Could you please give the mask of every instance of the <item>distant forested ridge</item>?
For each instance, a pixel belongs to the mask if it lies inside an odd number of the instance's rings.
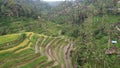
[[[45,12],[47,12],[49,8],[50,10],[50,6],[45,2],[38,0],[1,0],[0,3],[0,8],[1,6],[0,11],[0,16],[12,16],[19,17],[24,16],[29,17],[33,17],[44,14],[43,12],[47,11]]]

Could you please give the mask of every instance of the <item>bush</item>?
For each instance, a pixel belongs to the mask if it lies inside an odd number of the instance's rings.
[[[26,38],[26,34],[24,33],[22,33],[21,36],[22,38]]]

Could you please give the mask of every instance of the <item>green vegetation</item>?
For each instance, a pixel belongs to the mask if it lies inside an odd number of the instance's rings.
[[[52,57],[55,56],[52,54],[54,54],[53,51],[54,49],[52,48],[56,48],[59,45],[57,44],[59,40],[59,43],[65,43],[70,44],[66,41],[65,40],[65,39],[58,38],[54,37],[44,36],[39,34],[35,34],[31,32],[26,32],[28,33],[21,33],[21,35],[19,35],[23,38],[24,37],[25,39],[17,45],[10,48],[4,49],[5,50],[0,50],[0,63],[1,61],[0,66],[2,68],[12,68],[16,67],[25,68],[40,67],[42,66],[43,68],[48,67],[55,67],[54,64],[56,61],[54,59],[59,56],[59,57],[63,57],[62,56],[56,55],[56,57]],[[47,47],[49,44],[50,48],[51,51],[48,51],[49,48]],[[50,61],[49,62],[48,57],[51,58],[53,59]],[[7,37],[8,35],[3,36],[7,38],[6,39],[8,38],[9,40],[9,37]],[[40,50],[39,47],[43,47],[41,48],[45,50]],[[10,37],[14,35],[14,34],[11,34],[9,35]],[[54,52],[59,53],[61,52],[58,51],[56,52],[55,50]],[[38,39],[42,39],[41,40],[41,42],[40,42],[39,41],[38,40]],[[59,61],[61,60],[58,60],[57,58],[57,62],[61,62]],[[58,63],[57,66],[60,66],[60,64]],[[46,41],[43,41],[43,39],[46,39]],[[60,63],[64,63],[64,61],[61,61],[62,62]],[[37,45],[37,50],[35,46]],[[12,41],[7,42],[6,44],[10,42]],[[28,44],[33,43],[30,45]],[[17,35],[18,35],[20,34],[15,34]],[[38,42],[39,42],[39,43],[37,43],[37,40]],[[42,52],[43,54],[40,53]],[[66,44],[65,46],[67,46]],[[0,47],[2,47],[1,45]],[[28,49],[25,49],[26,48]]]
[[[1,44],[13,41],[17,39],[19,35],[17,34],[12,34],[14,35],[10,35],[0,36],[0,44]],[[6,38],[7,38],[7,39],[6,40]]]
[[[120,60],[120,27],[120,1],[118,0],[69,0],[53,2],[46,2],[42,0],[0,0],[0,68],[54,68],[119,68],[120,66],[119,62]]]

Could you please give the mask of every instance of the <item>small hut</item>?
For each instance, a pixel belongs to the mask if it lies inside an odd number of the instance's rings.
[[[105,54],[112,55],[113,54],[117,54],[117,48],[114,46],[111,47],[105,51]]]
[[[118,42],[113,40],[111,42],[112,44],[116,44]]]
[[[38,18],[39,22],[41,19],[41,17],[39,15]]]

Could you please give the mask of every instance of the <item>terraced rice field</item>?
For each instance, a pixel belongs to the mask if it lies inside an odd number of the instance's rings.
[[[1,35],[0,39],[4,37],[5,37],[4,41],[5,42],[0,44],[0,68],[73,68],[71,61],[70,52],[73,47],[73,44],[67,39],[66,38],[54,37],[44,36],[46,35],[35,34],[31,32],[26,32],[27,37],[23,39],[18,38],[19,36],[19,34],[16,34],[6,35],[2,37]],[[17,39],[17,43],[16,41]],[[8,40],[9,39],[11,40]]]

